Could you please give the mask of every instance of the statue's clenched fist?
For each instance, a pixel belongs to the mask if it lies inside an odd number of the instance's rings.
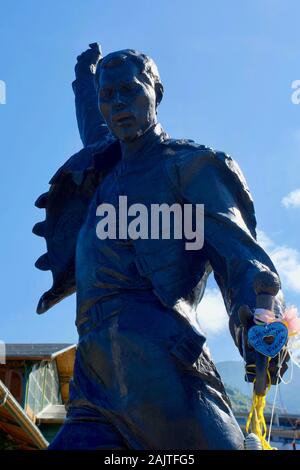
[[[96,70],[97,65],[102,56],[101,46],[97,43],[89,43],[89,49],[86,50],[77,57],[77,62],[75,66],[75,72],[76,78],[80,78],[82,76],[89,74],[94,74]]]
[[[239,315],[242,325],[239,332],[238,339],[238,346],[240,351],[243,356],[245,363],[245,374],[246,372],[245,381],[253,382],[255,378],[255,371],[256,355],[257,353],[249,343],[248,340],[248,334],[250,327],[257,325],[254,321],[254,315],[248,306],[244,305],[239,308]],[[276,385],[277,381],[280,383],[282,377],[288,369],[288,363],[290,356],[286,350],[285,353],[281,352],[276,356],[270,360],[268,368],[272,385]]]

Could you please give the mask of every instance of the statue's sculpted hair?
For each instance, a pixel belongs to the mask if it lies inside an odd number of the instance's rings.
[[[159,104],[163,96],[163,87],[157,67],[153,59],[146,55],[135,50],[129,49],[126,49],[114,52],[107,55],[98,63],[95,73],[95,86],[98,94],[99,86],[99,82],[101,71],[106,68],[115,67],[122,65],[125,61],[129,60],[133,62],[138,68],[143,79],[150,85],[154,88],[157,96],[157,104]]]

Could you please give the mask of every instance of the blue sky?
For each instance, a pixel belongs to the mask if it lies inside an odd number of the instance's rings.
[[[7,342],[71,342],[77,339],[74,323],[75,311],[75,297],[63,302],[43,316],[35,315],[35,308],[40,294],[51,286],[51,276],[34,268],[34,260],[45,251],[44,242],[30,233],[32,225],[43,218],[42,212],[34,207],[35,198],[47,189],[47,182],[59,166],[73,153],[82,147],[77,131],[71,85],[76,56],[92,42],[101,42],[104,54],[121,48],[135,48],[152,56],[158,65],[165,88],[165,94],[159,113],[160,122],[173,137],[189,138],[227,152],[237,160],[245,175],[255,200],[258,224],[265,245],[273,257],[280,272],[287,301],[300,306],[300,249],[299,232],[300,197],[294,196],[294,204],[282,204],[283,197],[300,188],[300,107],[291,102],[292,82],[300,78],[300,35],[299,22],[300,6],[298,1],[254,0],[250,2],[214,0],[209,2],[198,0],[181,1],[175,0],[127,1],[107,0],[72,0],[52,1],[26,0],[20,1],[0,0],[0,79],[6,83],[6,105],[0,105],[1,193],[1,294],[0,339]],[[211,321],[207,328],[209,344],[216,360],[239,358],[226,327],[219,297],[211,283],[205,314]]]

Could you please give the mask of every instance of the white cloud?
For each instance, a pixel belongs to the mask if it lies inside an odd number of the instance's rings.
[[[300,189],[296,189],[285,196],[283,197],[281,202],[283,206],[287,208],[291,207],[293,208],[300,207]]]
[[[207,288],[204,296],[197,310],[197,320],[200,325],[202,330],[207,334],[211,334],[215,335],[221,333],[224,329],[228,329],[228,315],[225,308],[222,296],[219,290],[215,288],[211,289]]]
[[[274,263],[276,268],[277,269],[282,281],[283,290],[289,289],[290,290],[297,293],[300,293],[300,252],[296,249],[283,245],[276,245],[263,231],[258,231],[258,241],[261,245],[266,251]]]

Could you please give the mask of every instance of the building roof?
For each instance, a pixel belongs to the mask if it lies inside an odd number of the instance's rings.
[[[74,347],[74,344],[68,343],[46,343],[41,344],[23,343],[5,343],[5,355],[7,360],[16,359],[41,360],[49,360],[54,359],[57,355],[62,353],[67,350]]]
[[[14,442],[16,442],[21,449],[43,449],[47,448],[48,444],[47,440],[44,437],[41,432],[28,416],[4,384],[0,381],[0,430],[4,431]]]

